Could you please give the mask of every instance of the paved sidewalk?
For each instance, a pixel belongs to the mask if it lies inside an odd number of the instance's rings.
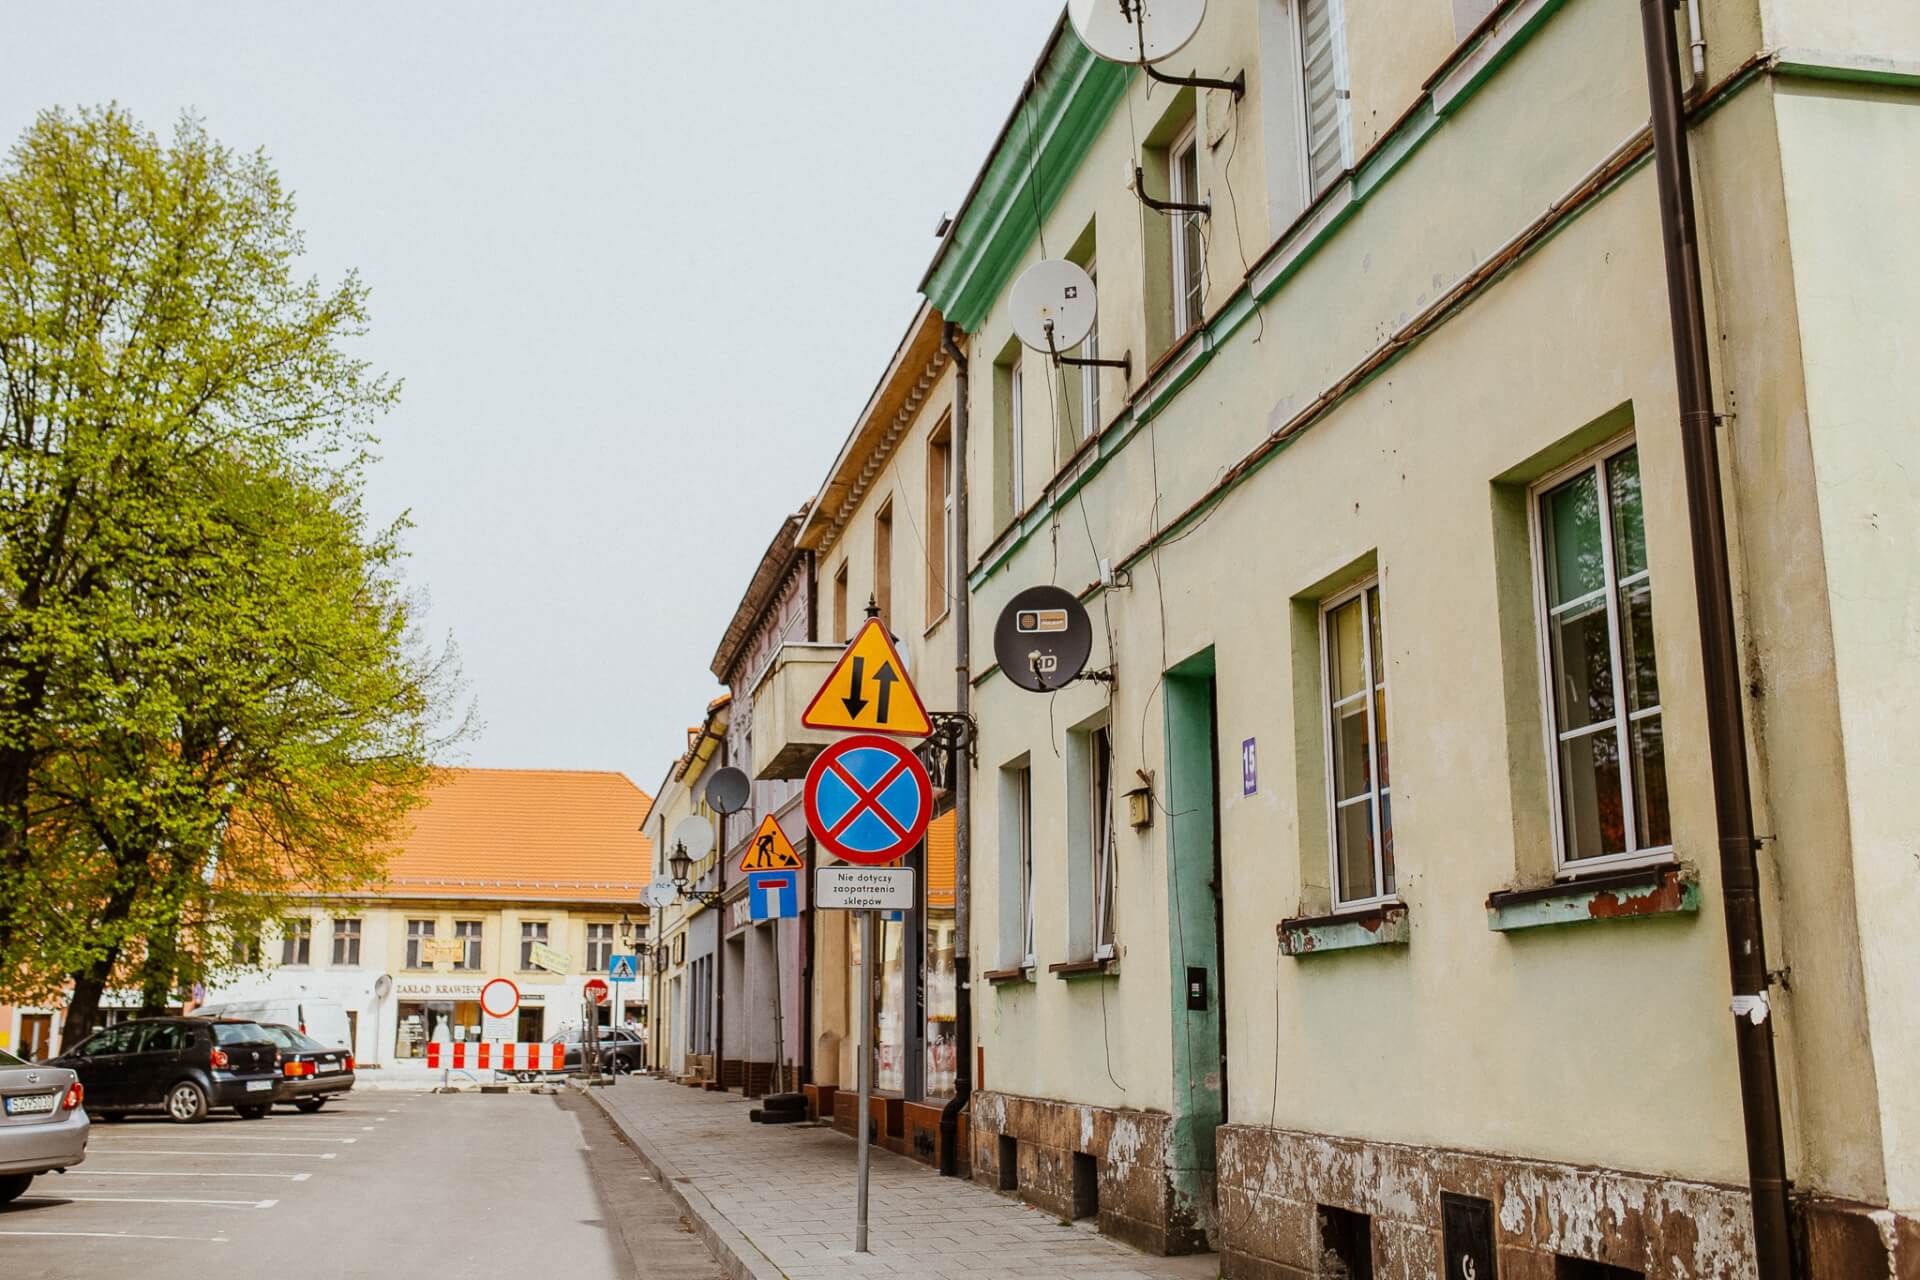
[[[824,1125],[760,1126],[748,1121],[753,1104],[732,1095],[708,1093],[653,1079],[626,1077],[613,1086],[586,1091],[612,1118],[658,1179],[682,1202],[697,1229],[735,1280],[806,1280],[871,1274],[973,1280],[995,1277],[1073,1280],[1212,1280],[1219,1264],[1213,1255],[1175,1259],[1154,1258],[1101,1236],[1088,1225],[1062,1226],[1055,1218],[965,1181],[941,1178],[929,1167],[877,1148],[872,1151],[870,1254],[853,1253],[855,1150],[852,1139]]]

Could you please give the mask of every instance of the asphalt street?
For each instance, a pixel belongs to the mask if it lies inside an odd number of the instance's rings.
[[[279,1108],[268,1119],[248,1122],[223,1112],[193,1127],[149,1117],[95,1124],[86,1163],[64,1175],[45,1175],[19,1200],[0,1209],[0,1275],[12,1280],[139,1276],[149,1280],[203,1280],[210,1270],[291,1280],[447,1273],[554,1275],[576,1280],[718,1277],[720,1270],[595,1107],[573,1095],[441,1095],[364,1091],[311,1116]]]

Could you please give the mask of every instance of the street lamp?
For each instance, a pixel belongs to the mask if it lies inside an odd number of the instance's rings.
[[[673,882],[681,898],[698,902],[704,906],[711,907],[717,904],[723,896],[723,890],[705,891],[689,888],[689,882],[693,860],[687,852],[683,843],[676,841],[673,852],[668,860]]]

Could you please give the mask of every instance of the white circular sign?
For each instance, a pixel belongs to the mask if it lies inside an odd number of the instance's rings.
[[[479,1002],[484,1014],[497,1018],[504,1018],[514,1013],[520,1005],[520,993],[516,984],[508,978],[494,978],[482,986],[479,995]],[[504,1007],[495,1007],[497,1003],[504,1003]]]
[[[1083,43],[1100,58],[1108,61],[1137,64],[1158,62],[1177,53],[1190,42],[1201,26],[1206,10],[1206,0],[1069,0],[1068,8],[1072,24]]]
[[[696,861],[704,857],[714,846],[712,826],[708,819],[697,816],[689,816],[675,826],[672,838],[676,844],[683,847],[687,855]]]
[[[1040,351],[1064,353],[1080,345],[1092,330],[1097,316],[1094,282],[1085,270],[1070,261],[1049,258],[1033,264],[1016,280],[1009,294],[1009,307],[1015,332],[1024,345]]]

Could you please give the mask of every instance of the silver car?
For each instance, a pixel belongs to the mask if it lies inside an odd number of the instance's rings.
[[[65,1068],[33,1065],[0,1050],[0,1204],[8,1203],[24,1193],[37,1174],[76,1166],[84,1160],[91,1124],[82,1101],[84,1092],[74,1072]]]

